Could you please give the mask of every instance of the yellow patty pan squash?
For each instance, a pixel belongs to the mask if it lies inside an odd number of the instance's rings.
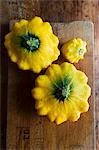
[[[75,63],[76,63],[80,60],[84,58],[84,54],[87,52],[86,45],[87,45],[86,42],[79,38],[74,38],[76,39],[73,39],[69,41],[64,44],[63,45],[61,49],[63,56],[68,60],[70,61],[68,62]]]
[[[30,21],[28,21],[23,19],[18,22],[15,23],[12,29],[12,31],[5,36],[5,46],[8,50],[8,53],[12,61],[17,63],[19,67],[20,68],[24,70],[32,70],[33,72],[38,73],[44,68],[45,68],[53,62],[53,61],[57,60],[57,59],[60,54],[60,52],[58,48],[59,41],[57,37],[53,33],[51,25],[47,22],[43,22],[41,18],[39,17],[35,17]]]
[[[87,83],[88,79],[86,75],[82,72],[76,69],[74,65],[66,62],[65,62],[60,65],[56,64],[53,64],[49,67],[44,75],[39,75],[36,80],[36,87],[32,89],[32,95],[35,99],[35,106],[37,110],[39,115],[47,115],[51,122],[55,121],[57,123],[55,124],[60,124],[68,120],[73,121],[73,122],[78,120],[80,118],[80,114],[84,112],[87,112],[89,108],[88,99],[91,93],[91,89],[88,85]]]

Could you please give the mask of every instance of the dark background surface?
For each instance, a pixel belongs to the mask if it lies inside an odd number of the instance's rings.
[[[95,110],[96,114],[96,134],[97,150],[99,149],[99,100],[99,0],[37,0],[2,0],[0,8],[1,12],[2,12],[0,17],[1,27],[1,31],[0,29],[1,35],[1,54],[0,52],[1,58],[1,64],[2,68],[0,68],[1,73],[0,78],[1,76],[1,101],[0,99],[1,105],[1,118],[0,116],[1,121],[2,141],[2,149],[5,149],[6,141],[5,142],[6,137],[6,133],[7,113],[7,76],[4,75],[8,73],[8,64],[6,63],[8,58],[7,53],[4,47],[3,43],[4,39],[4,35],[9,32],[9,21],[13,19],[22,19],[20,18],[31,19],[34,15],[40,16],[45,20],[43,21],[58,22],[69,22],[79,20],[89,20],[93,22],[94,23],[95,35],[95,43],[94,54],[95,62],[94,66],[95,78],[95,92],[96,100],[95,102],[96,106]]]

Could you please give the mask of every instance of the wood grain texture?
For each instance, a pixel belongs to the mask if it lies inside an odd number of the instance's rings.
[[[94,67],[95,77],[95,97],[96,109],[95,107],[96,115],[96,132],[97,150],[99,149],[99,66],[98,68],[99,62],[99,14],[99,0],[50,0],[24,0],[2,0],[1,10],[2,12],[0,18],[1,21],[2,19],[2,24],[1,29],[2,33],[1,38],[2,36],[1,49],[1,63],[3,66],[1,70],[1,81],[2,79],[1,86],[1,90],[2,88],[1,95],[2,115],[1,114],[2,132],[2,139],[3,149],[5,149],[5,145],[6,141],[5,142],[6,124],[6,110],[7,96],[6,92],[7,88],[7,80],[8,76],[7,65],[7,55],[3,44],[4,36],[8,31],[8,22],[12,19],[19,19],[23,18],[27,19],[31,19],[33,16],[38,15],[51,22],[68,22],[78,20],[90,20],[94,22],[95,30],[95,37],[94,35],[95,41],[94,53],[95,61]]]
[[[94,91],[93,68],[93,47],[94,43],[93,30],[93,24],[90,22],[83,22],[77,21],[79,22],[68,23],[70,24],[60,23],[52,23],[53,29],[55,34],[59,37],[60,43],[61,44],[75,37],[79,37],[87,41],[88,47],[87,45],[88,51],[86,55],[85,59],[75,66],[79,69],[85,72],[89,78],[89,82],[88,82],[92,89],[92,94],[89,100],[90,105],[90,109],[88,113],[81,115],[81,118],[75,123],[66,122],[58,126],[56,124],[49,122],[49,120],[45,117],[40,117],[36,114],[33,103],[34,103],[31,97],[31,89],[34,85],[34,79],[36,76],[31,72],[26,71],[24,72],[18,69],[15,64],[9,62],[8,67],[8,106],[7,111],[8,109],[7,132],[7,149],[16,148],[14,149],[25,150],[23,149],[40,150],[74,150],[78,149],[79,150],[95,150],[95,133],[94,110]],[[64,62],[64,60],[62,56],[60,56],[58,63],[60,63]]]

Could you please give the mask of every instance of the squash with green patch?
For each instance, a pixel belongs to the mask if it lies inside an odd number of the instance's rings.
[[[28,20],[23,19],[18,22],[15,23],[12,29],[12,31],[5,36],[5,47],[7,48],[8,52],[8,54],[13,62],[17,63],[19,67],[20,68],[24,70],[31,70],[36,73],[39,73],[43,68],[47,68],[53,61],[57,60],[59,55],[60,55],[60,52],[58,48],[59,41],[57,36],[54,35],[50,23],[46,22],[43,22],[41,18],[39,17],[35,17],[30,21],[26,21]]]
[[[79,38],[74,38],[76,39],[73,39],[63,44],[62,48],[61,49],[63,55],[69,62],[74,63],[78,63],[78,61],[84,58],[84,54],[87,52],[86,45],[87,45],[86,42]]]
[[[43,75],[38,76],[35,83],[35,87],[32,91],[32,95],[35,99],[35,106],[37,110],[39,115],[47,115],[51,122],[55,121],[58,124],[60,124],[68,120],[72,121],[76,121],[80,118],[80,114],[84,112],[87,112],[89,108],[88,99],[91,93],[91,89],[87,83],[88,79],[86,75],[82,72],[76,69],[74,65],[66,62],[65,62],[60,65],[56,64],[52,64],[47,70],[45,74]]]

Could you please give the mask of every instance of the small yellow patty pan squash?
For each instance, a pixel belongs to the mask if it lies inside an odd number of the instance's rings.
[[[73,122],[78,120],[80,118],[80,114],[84,112],[87,112],[89,108],[88,99],[91,93],[91,89],[87,84],[88,79],[86,75],[82,72],[76,69],[73,64],[72,64],[65,62],[60,65],[56,64],[52,64],[47,70],[45,74],[46,75],[41,75],[37,77],[36,82],[36,86],[33,90],[32,88],[32,95],[35,99],[35,106],[37,110],[39,115],[47,115],[51,122],[55,121],[57,123],[55,124],[60,124],[68,120],[73,121]]]
[[[80,60],[84,58],[84,54],[87,52],[86,45],[87,45],[86,42],[79,38],[74,38],[76,39],[73,39],[67,42],[62,46],[61,50],[64,57],[68,60],[70,61],[68,62],[75,63],[76,63]]]
[[[8,50],[8,53],[12,61],[17,63],[19,67],[20,68],[24,70],[31,70],[36,73],[38,73],[42,70],[41,69],[45,68],[49,65],[54,61],[57,60],[57,59],[60,54],[60,52],[58,48],[59,41],[57,37],[53,33],[51,25],[47,22],[43,22],[41,18],[39,17],[34,17],[31,21],[23,20],[23,19],[20,21],[15,23],[13,27],[12,31],[5,36],[5,45]]]

